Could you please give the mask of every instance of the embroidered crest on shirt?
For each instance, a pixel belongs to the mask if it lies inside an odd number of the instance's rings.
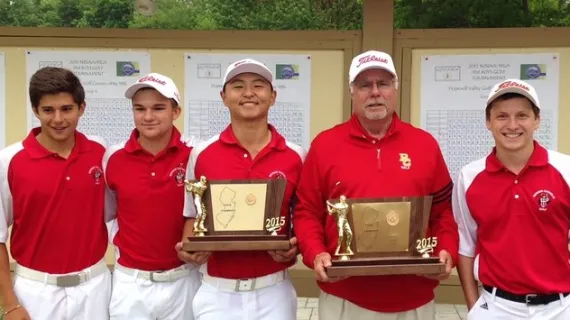
[[[269,174],[269,178],[274,179],[286,179],[286,175],[281,171],[274,171]]]
[[[556,198],[552,192],[548,190],[539,190],[533,194],[533,198],[537,201],[539,211],[547,211],[548,207],[548,206],[552,200]]]
[[[173,178],[174,178],[175,182],[176,182],[177,186],[184,186],[185,175],[186,171],[184,167],[180,164],[181,165],[171,170],[169,176]]]
[[[399,160],[401,163],[401,169],[408,170],[410,169],[412,164],[411,159],[410,159],[408,154],[406,153],[399,153]]]
[[[92,176],[96,185],[100,184],[102,175],[103,172],[101,168],[97,166],[92,166],[88,172],[88,174]]]

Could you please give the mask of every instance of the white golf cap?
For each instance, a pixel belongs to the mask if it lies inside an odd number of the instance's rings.
[[[389,72],[393,75],[395,80],[398,80],[398,78],[392,58],[389,54],[383,52],[371,50],[363,53],[353,58],[349,71],[349,84],[353,82],[360,73],[366,70],[373,69],[381,69],[385,70]]]
[[[514,93],[519,94],[529,99],[536,107],[540,108],[540,104],[535,88],[527,82],[517,79],[508,79],[499,83],[494,86],[489,94],[487,101],[487,106],[493,102],[494,100],[503,95],[509,93]]]
[[[273,84],[273,75],[269,68],[264,64],[258,61],[251,59],[244,59],[234,62],[227,67],[226,73],[223,79],[223,87],[229,81],[236,76],[243,73],[252,73],[260,75],[270,83]]]
[[[156,90],[160,93],[165,97],[170,99],[174,99],[179,106],[181,104],[179,92],[177,87],[172,79],[164,75],[157,73],[151,73],[144,76],[139,79],[128,88],[125,92],[125,97],[131,100],[138,90],[145,88],[152,88]]]

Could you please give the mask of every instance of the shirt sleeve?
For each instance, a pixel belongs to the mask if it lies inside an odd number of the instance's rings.
[[[290,226],[289,235],[291,237],[296,237],[296,236],[293,223],[295,207],[297,203],[297,190],[299,181],[298,179],[297,184],[297,185],[290,200],[289,207],[289,216],[288,218],[290,222]],[[298,169],[299,174],[299,178],[300,180],[300,176],[306,157],[306,151],[303,147],[297,146],[295,151],[299,155],[300,161],[300,165]]]
[[[195,218],[197,214],[196,208],[194,204],[194,199],[193,195],[185,190],[183,216],[187,218]],[[186,174],[186,180],[191,181],[195,180],[196,175],[195,172],[195,167],[197,159],[198,152],[197,148],[193,148],[190,154],[189,160],[187,165]]]
[[[104,210],[105,222],[108,223],[116,218],[117,205],[116,192],[112,187],[112,177],[108,174],[109,167],[109,163],[113,150],[107,149],[103,157],[102,166],[105,177],[105,203]]]
[[[190,147],[194,147],[198,145],[202,142],[203,142],[199,137],[193,136],[185,136],[181,135],[180,139],[186,146]]]
[[[108,142],[102,137],[101,136],[91,135],[86,135],[87,139],[98,143],[99,144],[105,149],[107,149],[109,146]]]
[[[432,232],[438,239],[438,244],[434,253],[438,255],[441,250],[446,250],[452,258],[455,265],[458,260],[458,245],[459,239],[458,232],[458,228],[453,215],[451,204],[453,185],[448,169],[440,149],[436,143],[437,149],[435,172],[435,177],[432,192],[432,208],[430,216],[430,228]]]
[[[470,213],[466,200],[466,191],[463,171],[459,173],[456,185],[454,187],[452,201],[453,212],[459,231],[459,254],[468,257],[475,257],[477,238],[477,225]]]
[[[6,243],[8,238],[9,232],[9,228],[13,222],[13,214],[12,197],[8,181],[8,174],[7,176],[8,167],[7,163],[6,163],[0,159],[0,243]]]
[[[325,241],[325,229],[324,225],[325,219],[325,207],[321,189],[318,155],[319,150],[314,141],[306,157],[301,174],[299,185],[296,192],[297,202],[293,215],[293,225],[298,241],[300,251],[305,265],[312,268],[315,257],[322,252],[326,252]]]

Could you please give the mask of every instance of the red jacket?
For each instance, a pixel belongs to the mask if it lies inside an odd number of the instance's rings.
[[[338,237],[334,217],[327,215],[325,203],[327,199],[337,199],[342,194],[349,198],[420,196],[433,195],[433,201],[427,235],[438,236],[438,244],[434,255],[438,255],[442,249],[448,251],[456,263],[458,248],[458,229],[451,210],[452,181],[437,142],[429,133],[403,122],[394,114],[390,128],[382,140],[372,137],[366,133],[355,116],[346,122],[319,134],[313,141],[304,165],[297,193],[298,201],[294,214],[294,226],[304,263],[311,268],[317,254],[327,251],[334,258]],[[396,275],[392,276],[358,276],[334,283],[317,283],[322,290],[368,309],[380,312],[396,312],[414,309],[434,300],[434,288],[438,285],[438,281],[415,275]],[[404,161],[406,155],[409,161]]]

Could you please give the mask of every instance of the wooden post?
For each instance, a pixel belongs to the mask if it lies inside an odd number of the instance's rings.
[[[394,0],[363,0],[363,21],[362,44],[362,51],[373,50],[379,50],[387,53],[391,55],[393,54],[394,22]]]

